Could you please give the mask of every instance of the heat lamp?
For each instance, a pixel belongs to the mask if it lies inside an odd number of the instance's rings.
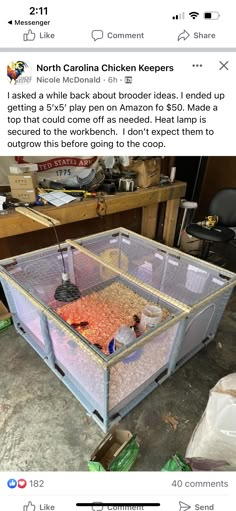
[[[56,225],[60,225],[59,221],[41,213],[36,210],[33,210],[29,207],[17,207],[16,211],[48,227],[52,227],[54,231],[56,240],[58,247],[60,253],[62,258],[62,264],[63,268],[62,275],[62,282],[56,289],[54,295],[55,300],[69,303],[75,301],[81,297],[81,293],[78,287],[70,281],[69,275],[66,270],[65,262],[62,248],[61,247],[56,228]]]
[[[81,297],[81,293],[78,287],[70,281],[70,279],[68,273],[64,272],[62,274],[62,284],[57,287],[54,294],[54,298],[58,301],[65,302],[69,303],[78,299]]]

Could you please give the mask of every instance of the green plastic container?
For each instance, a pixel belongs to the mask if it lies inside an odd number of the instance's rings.
[[[0,300],[0,332],[4,330],[10,326],[12,322],[11,321],[11,314],[2,302]]]
[[[161,470],[162,471],[191,471],[191,469],[186,462],[182,456],[178,453],[177,453],[169,459],[165,465]]]

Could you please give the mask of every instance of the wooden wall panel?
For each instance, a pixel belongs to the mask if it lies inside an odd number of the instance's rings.
[[[233,187],[231,188],[236,188],[236,156],[234,157],[209,157],[207,163],[199,200],[199,206],[197,214],[197,219],[202,219],[207,215],[208,211],[208,205],[211,199],[216,193],[218,191],[224,188]]]
[[[74,238],[100,232],[122,226],[139,233],[141,232],[141,220],[142,210],[141,208],[106,216],[103,218],[99,218],[58,226],[57,230],[60,242],[68,238]],[[52,228],[45,230],[32,232],[12,237],[5,238],[0,240],[0,259],[24,253],[56,244],[55,236]]]

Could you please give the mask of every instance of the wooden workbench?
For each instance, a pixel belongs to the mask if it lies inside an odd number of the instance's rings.
[[[166,208],[164,224],[163,237],[165,244],[171,246],[173,245],[180,198],[184,196],[187,184],[177,181],[171,185],[159,186],[146,189],[140,189],[131,193],[118,193],[114,196],[106,196],[106,215],[110,215],[119,212],[127,211],[138,208],[142,208],[141,234],[150,238],[154,238],[156,230],[159,203],[166,202]],[[33,208],[60,221],[62,225],[69,224],[95,218],[97,217],[96,207],[98,203],[96,199],[92,198],[81,201],[74,201],[67,205],[59,207],[48,206]],[[36,231],[45,231],[46,227],[14,211],[6,215],[0,216],[0,257],[6,257],[6,250],[2,250],[5,239],[14,237],[18,235],[22,235]],[[8,257],[16,254],[7,254]]]

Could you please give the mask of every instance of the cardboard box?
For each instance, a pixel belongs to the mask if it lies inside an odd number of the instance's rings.
[[[201,252],[202,248],[203,241],[198,238],[194,237],[190,235],[184,230],[181,234],[180,245],[180,250],[191,255],[194,255],[199,256]]]
[[[36,164],[19,164],[21,165],[9,166],[10,174],[19,174],[31,172],[37,172],[38,169],[38,165]]]
[[[131,161],[129,166],[122,170],[131,170],[137,173],[137,186],[141,188],[146,188],[159,185],[160,181],[161,161],[160,157],[153,157],[148,159],[142,160],[135,160]]]
[[[10,191],[13,198],[17,199],[21,202],[26,203],[30,203],[35,202],[36,198],[36,194],[35,190],[31,189],[27,190],[18,189],[14,189]]]
[[[0,331],[2,331],[9,327],[11,324],[11,314],[5,306],[1,300],[0,302]]]
[[[103,440],[94,451],[88,464],[89,471],[128,471],[134,463],[139,453],[139,445],[135,436],[130,431],[116,429],[111,431]]]
[[[9,166],[11,167],[9,167],[10,173],[11,174],[21,174],[23,173],[23,169],[22,171],[18,166],[14,167]]]
[[[35,188],[37,185],[37,177],[35,173],[29,172],[30,173],[18,174],[13,174],[8,176],[9,181],[11,189],[12,190],[27,190]]]

